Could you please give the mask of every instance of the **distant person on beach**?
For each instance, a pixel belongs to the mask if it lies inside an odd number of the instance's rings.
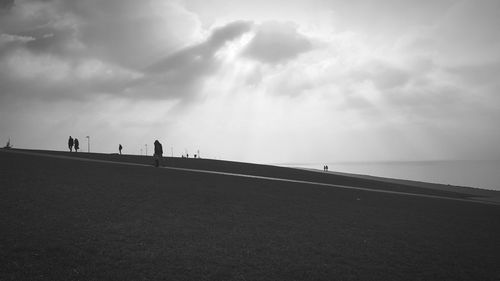
[[[10,141],[10,137],[4,148],[8,149],[12,148],[11,142]]]
[[[72,137],[70,135],[68,141],[68,146],[71,153],[72,151],[72,150],[74,142]]]
[[[77,152],[79,148],[79,142],[77,138],[75,138],[74,141],[74,146],[75,152]]]
[[[118,149],[119,147],[119,153],[121,156],[122,152],[122,148],[123,148],[121,144],[120,143]]]
[[[328,165],[325,166],[325,171],[328,171]]]
[[[157,140],[155,140],[154,145],[154,153],[155,167],[161,166],[160,165],[161,161],[163,152],[161,143]]]

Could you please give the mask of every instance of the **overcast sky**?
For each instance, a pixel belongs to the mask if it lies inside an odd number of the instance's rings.
[[[155,138],[163,143],[166,154],[196,153],[199,148],[202,157],[265,163],[453,159],[500,159],[500,1],[421,0],[257,0],[247,1],[225,0],[138,0],[18,1],[0,0],[0,140],[2,147],[10,137],[15,147],[26,148],[66,150],[69,135],[79,138],[83,151],[87,146],[86,135],[91,137],[91,151],[116,152],[119,142],[124,146],[123,153],[138,154],[148,144],[150,153]]]

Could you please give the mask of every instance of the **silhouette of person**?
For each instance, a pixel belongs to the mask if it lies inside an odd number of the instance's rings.
[[[12,148],[12,146],[10,142],[10,138],[9,138],[7,143],[6,144],[4,148],[8,149]]]
[[[79,148],[79,142],[77,138],[75,138],[74,141],[74,147],[76,153]]]
[[[119,147],[119,153],[121,156],[122,152],[122,148],[123,148],[121,144],[120,143],[118,149]]]
[[[325,166],[325,171],[328,171],[328,165]]]
[[[71,153],[72,151],[72,150],[74,142],[72,137],[70,135],[68,141],[68,146]]]
[[[160,165],[160,164],[162,157],[163,152],[161,143],[157,140],[155,140],[154,145],[154,153],[155,167],[161,166]]]

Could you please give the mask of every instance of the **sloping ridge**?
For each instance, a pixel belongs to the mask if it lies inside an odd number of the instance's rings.
[[[448,186],[447,188],[436,188],[437,184],[371,177],[331,172],[322,172],[310,170],[268,165],[220,160],[170,157],[164,157],[162,166],[166,168],[181,169],[188,171],[194,171],[215,172],[228,175],[254,176],[266,179],[293,181],[304,183],[317,184],[358,188],[363,190],[386,191],[404,194],[415,194],[458,199],[469,199],[473,201],[487,202],[495,204],[500,203],[500,191],[480,190],[469,188]],[[32,155],[90,161],[94,161],[145,166],[153,166],[153,160],[151,156],[126,155],[95,153],[74,153],[58,151],[42,150],[12,149],[6,150],[0,149],[3,152],[19,153]]]

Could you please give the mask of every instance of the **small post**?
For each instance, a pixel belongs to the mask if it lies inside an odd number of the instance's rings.
[[[88,153],[90,153],[90,136],[86,136],[88,144]]]

